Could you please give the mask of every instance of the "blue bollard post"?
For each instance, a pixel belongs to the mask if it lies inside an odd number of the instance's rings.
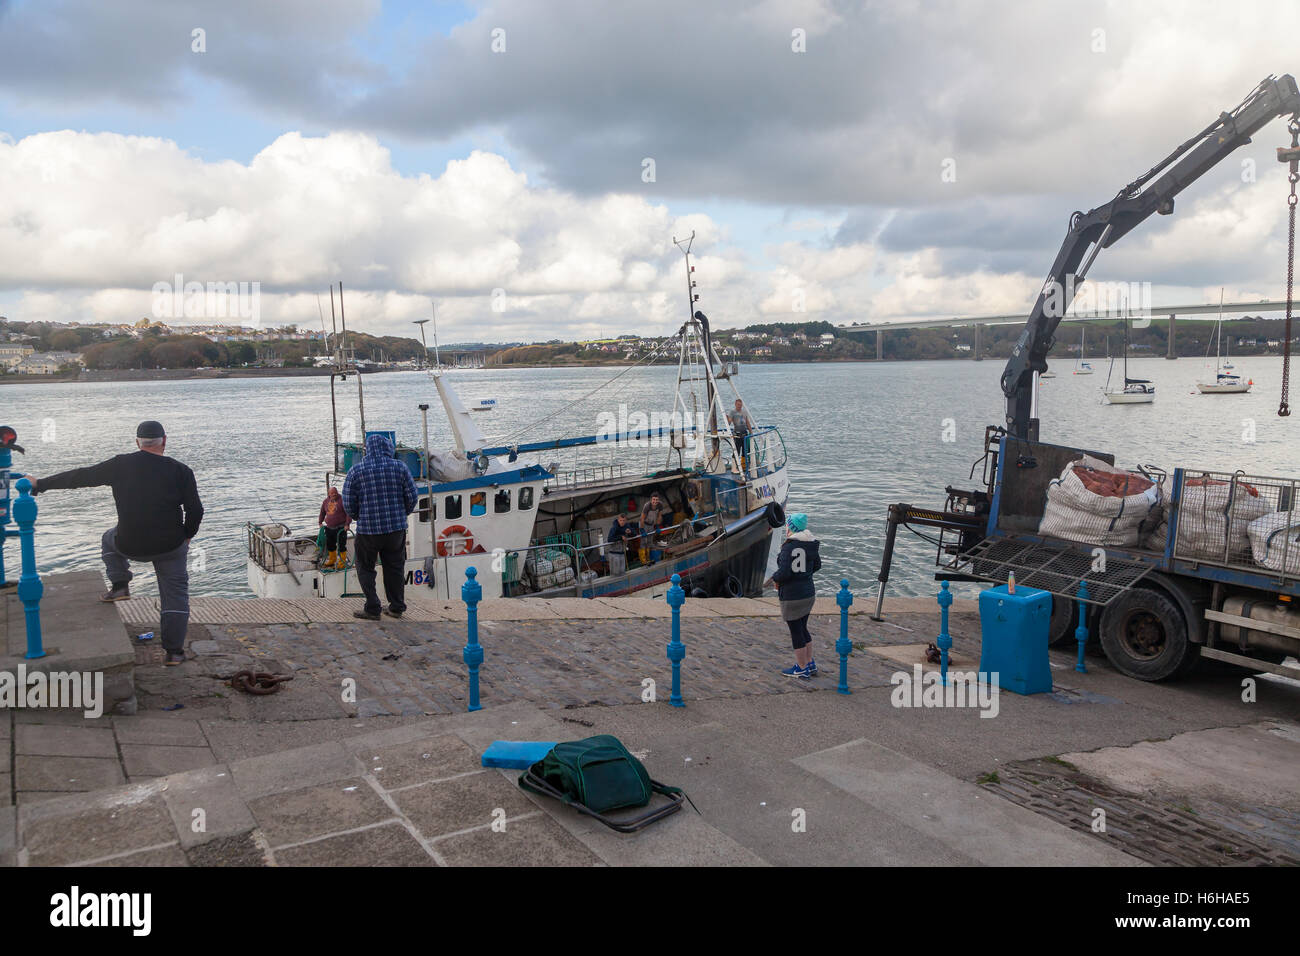
[[[847,673],[848,657],[852,650],[852,644],[848,636],[848,610],[854,599],[852,594],[849,590],[849,583],[847,578],[840,580],[841,588],[836,597],[836,601],[841,610],[841,619],[840,636],[836,643],[835,647],[840,658],[839,681],[837,688],[838,693],[847,695],[851,693],[847,681]]]
[[[1075,670],[1079,673],[1087,673],[1085,662],[1085,654],[1088,631],[1086,624],[1087,605],[1086,601],[1089,596],[1086,581],[1080,583],[1079,594],[1079,624],[1075,632],[1075,636],[1078,643],[1078,654]]]
[[[937,598],[938,603],[941,609],[941,632],[936,641],[936,646],[940,649],[941,684],[946,687],[946,678],[949,661],[949,652],[952,646],[952,639],[949,633],[949,609],[954,600],[953,596],[950,591],[950,581],[944,580],[941,584],[941,590]]]
[[[468,711],[473,712],[481,709],[479,697],[479,668],[484,659],[484,652],[478,641],[477,605],[482,598],[482,586],[476,581],[477,569],[473,565],[466,569],[467,580],[462,586],[462,599],[467,607],[467,644],[463,651],[463,658],[469,670],[469,702]]]
[[[4,557],[4,544],[7,538],[17,536],[18,532],[7,527],[11,520],[10,473],[13,464],[11,447],[0,446],[0,588],[10,586],[6,576]]]
[[[671,640],[667,646],[667,655],[672,667],[672,685],[670,703],[672,707],[684,707],[680,686],[680,665],[685,656],[685,649],[680,637],[680,610],[685,600],[685,594],[680,585],[680,574],[672,574],[671,585],[667,592],[666,599],[671,609],[672,617],[672,629]]]
[[[22,478],[16,483],[21,497],[13,504],[13,517],[18,526],[21,545],[21,572],[17,592],[24,607],[27,642],[26,659],[42,658],[46,655],[43,649],[39,605],[43,592],[43,585],[37,572],[34,551],[34,526],[39,508],[30,493],[31,485],[30,479]]]

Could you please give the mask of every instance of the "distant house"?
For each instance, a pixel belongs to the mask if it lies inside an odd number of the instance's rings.
[[[58,372],[64,365],[75,364],[80,360],[75,354],[70,352],[33,353],[14,366],[14,371],[23,374],[52,374]]]
[[[758,346],[753,349],[752,354],[755,356],[772,356],[772,351],[771,347],[765,346]]]
[[[823,333],[820,337],[820,342],[822,346],[828,347],[834,344],[835,336],[831,333]]]
[[[12,368],[34,353],[34,349],[28,346],[14,345],[0,346],[0,363],[8,368]]]
[[[789,338],[777,336],[771,340],[772,345],[779,346],[790,346],[791,342]]]
[[[807,342],[807,336],[801,332],[796,332],[791,335],[790,338],[795,343],[803,344]]]

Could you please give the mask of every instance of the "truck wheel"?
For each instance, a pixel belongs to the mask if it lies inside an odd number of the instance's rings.
[[[1101,642],[1107,657],[1116,668],[1127,676],[1144,681],[1160,681],[1187,670],[1195,663],[1199,655],[1189,639],[1185,619],[1173,600],[1159,592],[1144,588],[1135,588],[1120,595],[1105,608],[1101,623]]]
[[[1052,611],[1049,627],[1049,646],[1058,646],[1075,640],[1075,630],[1078,624],[1078,613],[1077,602],[1071,601],[1059,595],[1053,595],[1052,602]]]

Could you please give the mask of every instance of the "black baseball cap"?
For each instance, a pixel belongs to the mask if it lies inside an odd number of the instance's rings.
[[[137,428],[136,437],[144,439],[152,439],[165,437],[165,430],[160,422],[151,420],[141,421]]]

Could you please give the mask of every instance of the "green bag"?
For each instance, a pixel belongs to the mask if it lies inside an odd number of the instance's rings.
[[[316,546],[318,550],[324,550],[326,543],[326,528],[323,524],[319,529],[316,541]]]
[[[683,799],[688,799],[680,788],[665,785],[651,779],[643,764],[627,750],[619,739],[611,735],[599,735],[582,740],[557,743],[542,760],[535,763],[519,778],[519,786],[529,791],[553,797],[617,830],[631,832],[680,809]],[[614,821],[602,816],[609,811],[647,806],[655,792],[669,797],[670,803],[631,820]]]

